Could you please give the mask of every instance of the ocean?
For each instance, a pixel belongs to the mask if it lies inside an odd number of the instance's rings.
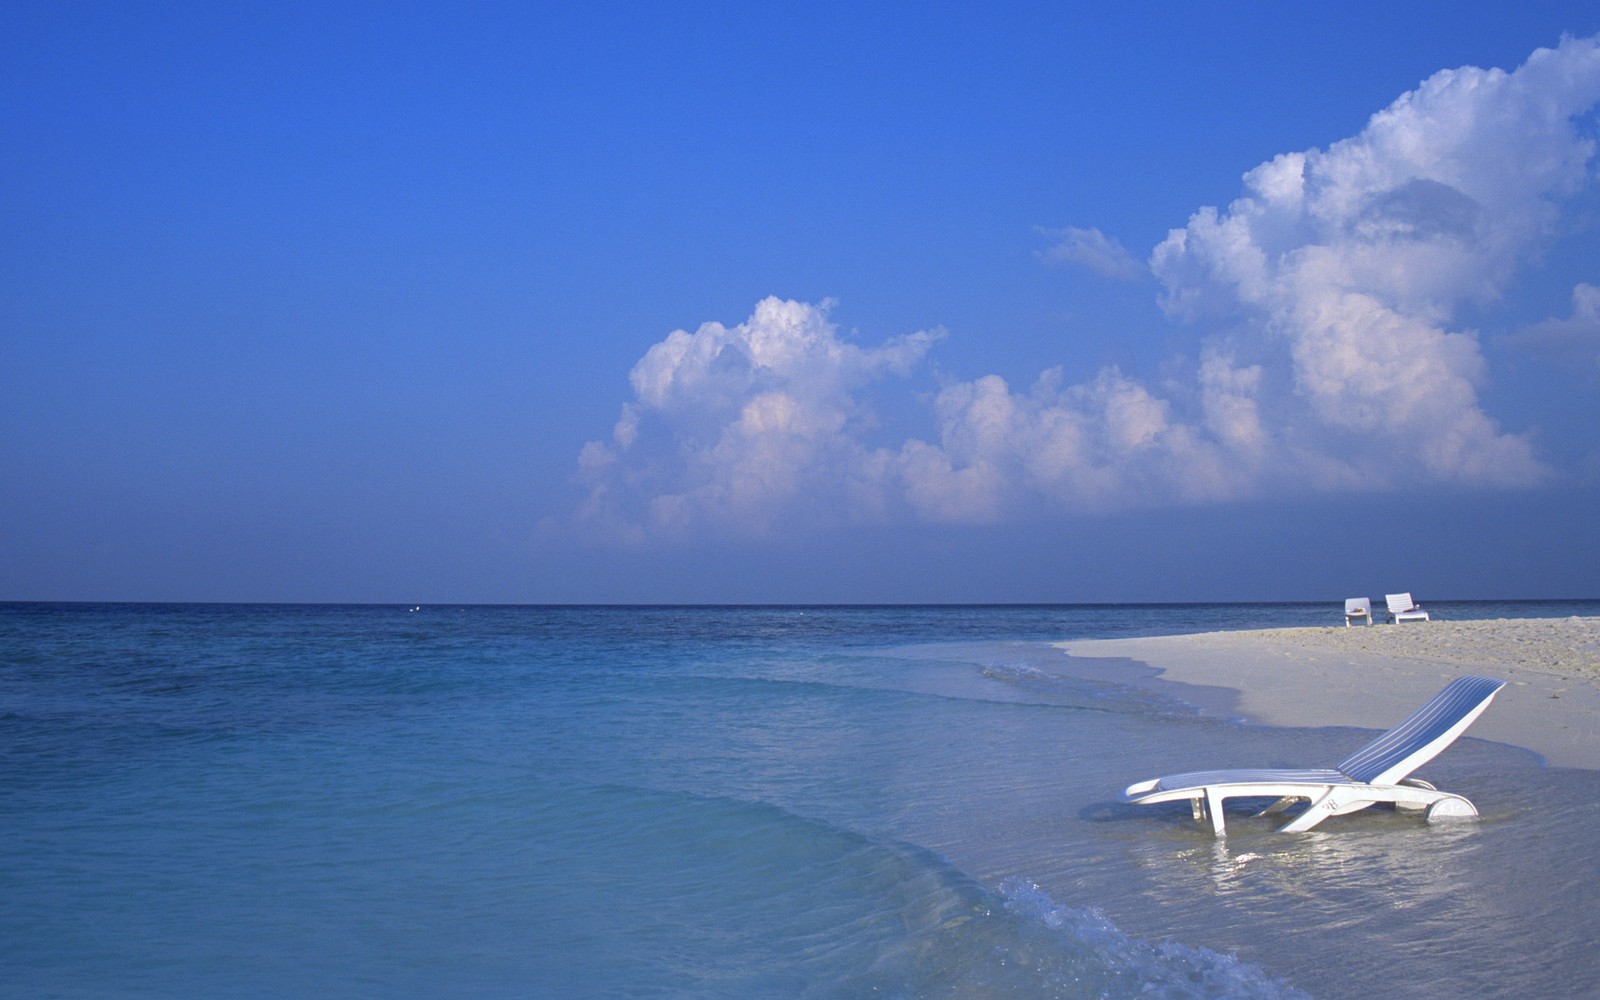
[[[1532,752],[1465,737],[1420,773],[1478,803],[1481,822],[1433,826],[1381,809],[1329,820],[1309,835],[1277,835],[1269,822],[1233,818],[1223,840],[1188,819],[1187,807],[1124,807],[1117,794],[1130,781],[1197,767],[1327,765],[1367,740],[1370,731],[1262,727],[1197,709],[1182,689],[1119,681],[1129,663],[1069,663],[1054,640],[1342,622],[1335,604],[962,607],[550,607],[0,604],[0,995],[7,997],[1347,997],[1599,996],[1600,772],[1546,767]],[[1429,603],[1437,618],[1597,615],[1600,602]]]

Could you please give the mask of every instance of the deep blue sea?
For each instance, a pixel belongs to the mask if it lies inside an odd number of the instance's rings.
[[[1342,622],[1339,605],[923,607],[550,607],[0,604],[0,997],[1543,997],[1599,995],[1600,772],[1545,767],[1532,753],[1467,737],[1421,772],[1478,803],[1481,822],[1430,827],[1408,815],[1369,809],[1295,837],[1242,819],[1219,841],[1185,809],[1122,807],[1116,795],[1130,781],[1201,766],[1329,764],[1373,735],[1352,729],[1277,729],[1214,717],[1147,685],[1117,683],[1114,670],[1077,671],[1051,643],[1062,639]],[[1599,615],[1600,602],[1431,603],[1438,618]]]

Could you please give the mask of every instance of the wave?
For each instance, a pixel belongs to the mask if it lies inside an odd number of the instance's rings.
[[[1098,909],[1069,907],[1055,902],[1039,886],[1015,877],[1002,884],[1000,891],[1008,910],[1060,934],[1074,959],[1052,973],[1053,981],[1072,990],[1055,994],[1062,996],[1200,998],[1226,997],[1243,999],[1288,1000],[1310,996],[1237,957],[1172,941],[1152,942],[1126,935]]]
[[[554,937],[545,941],[549,958],[574,970],[575,978],[557,985],[565,995],[819,996],[870,995],[913,997],[1297,998],[1305,995],[1235,957],[1173,942],[1147,942],[1124,934],[1099,911],[1060,905],[1031,883],[1016,879],[989,889],[933,851],[902,842],[874,837],[765,803],[610,785],[564,789],[539,812],[562,819],[542,835],[560,837],[550,883],[534,890],[566,914]],[[593,966],[595,956],[607,956],[604,970]]]

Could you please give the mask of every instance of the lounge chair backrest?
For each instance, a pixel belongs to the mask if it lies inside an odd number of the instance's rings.
[[[1505,682],[1492,678],[1469,676],[1458,678],[1404,721],[1336,766],[1337,770],[1356,781],[1382,785],[1395,784],[1447,747],[1484,711]]]
[[[1356,615],[1370,615],[1370,598],[1352,598],[1345,601],[1345,613],[1347,616]]]
[[[1407,593],[1385,595],[1389,614],[1395,614],[1413,610],[1416,606],[1411,594]]]

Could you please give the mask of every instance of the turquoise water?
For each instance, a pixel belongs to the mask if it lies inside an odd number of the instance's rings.
[[[1070,638],[1330,622],[1325,605],[864,608],[611,608],[64,605],[0,604],[0,995],[15,996],[751,997],[756,996],[1339,997],[1365,992],[1434,997],[1591,995],[1600,989],[1600,957],[1586,923],[1600,885],[1600,773],[1546,768],[1527,751],[1466,739],[1422,772],[1479,803],[1483,822],[1438,828],[1373,810],[1292,838],[1242,819],[1218,842],[1178,811],[1121,807],[1115,797],[1127,782],[1187,766],[1325,764],[1371,736],[1356,730],[1282,730],[1209,718],[1178,699],[1071,665],[1049,642]],[[1433,604],[1439,617],[1600,614],[1598,603]]]

